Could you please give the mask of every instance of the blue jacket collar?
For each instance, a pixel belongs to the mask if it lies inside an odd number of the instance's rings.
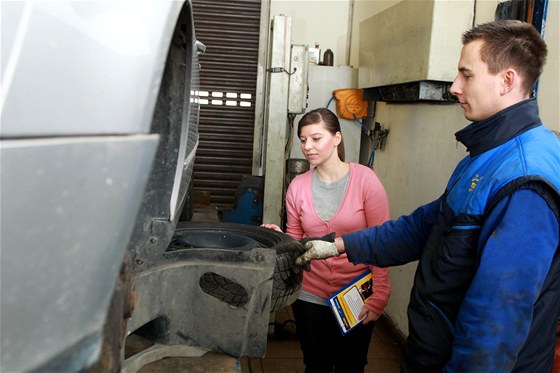
[[[489,118],[479,122],[472,123],[455,134],[457,140],[465,145],[470,153],[471,158],[505,143],[515,137],[526,131],[541,125],[536,98],[531,98],[513,105],[495,114]]]

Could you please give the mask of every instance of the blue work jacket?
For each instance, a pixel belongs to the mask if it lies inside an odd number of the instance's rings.
[[[560,143],[554,134],[541,124],[535,99],[530,99],[512,106],[481,122],[473,123],[457,133],[457,139],[466,145],[470,154],[461,161],[451,176],[444,194],[439,199],[417,209],[413,213],[382,225],[342,236],[349,260],[354,263],[366,263],[378,266],[393,266],[419,260],[408,308],[409,331],[403,364],[403,372],[551,372],[555,336],[555,325],[560,305],[560,256],[559,252],[560,210]]]

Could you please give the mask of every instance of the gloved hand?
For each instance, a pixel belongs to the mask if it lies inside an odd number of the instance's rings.
[[[306,238],[302,239],[298,241],[291,241],[276,248],[277,253],[281,253],[292,252],[297,256],[295,263],[300,266],[302,266],[307,272],[311,271],[310,260],[306,261],[298,261],[298,259],[302,257],[311,246],[310,243],[313,242],[332,243],[337,233],[333,232],[322,237]]]
[[[293,253],[294,256],[298,257],[306,251],[304,243],[298,240],[294,240],[280,246],[276,247],[277,254],[289,253]],[[303,266],[304,269],[309,272],[311,270],[309,262],[302,265],[298,264],[299,266]],[[300,270],[295,271],[298,273]]]
[[[299,256],[299,255],[303,254],[306,250],[304,244],[297,240],[294,240],[280,245],[275,248],[278,255],[279,254],[294,252],[294,254]]]
[[[304,254],[296,258],[296,264],[303,266],[313,260],[319,259],[323,259],[331,257],[339,256],[340,254],[338,251],[334,242],[330,242],[322,240],[311,240],[306,242],[305,247],[306,250]]]
[[[311,237],[302,239],[298,242],[300,242],[304,245],[308,244],[307,243],[307,242],[319,240],[322,241],[330,242],[334,242],[334,240],[336,236],[336,232],[332,232],[322,237]]]

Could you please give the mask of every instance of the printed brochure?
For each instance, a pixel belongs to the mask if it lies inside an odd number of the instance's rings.
[[[369,269],[361,274],[337,292],[327,299],[329,305],[338,321],[341,330],[344,335],[362,322],[358,317],[361,310],[367,298],[372,295],[373,291],[372,286],[372,274]]]

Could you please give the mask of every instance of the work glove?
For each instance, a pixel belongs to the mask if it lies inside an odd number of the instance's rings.
[[[306,251],[304,244],[297,240],[294,240],[280,245],[275,248],[277,254],[289,253],[293,253],[298,256],[302,254]]]
[[[334,242],[334,239],[337,233],[333,232],[329,234],[322,237],[306,238],[299,240],[294,240],[276,247],[276,251],[278,254],[287,253],[293,253],[297,257],[295,263],[299,266],[303,267],[305,271],[311,272],[310,261],[304,261],[298,262],[298,259],[306,253],[306,251],[312,246],[307,246],[311,242],[319,242],[330,243]]]
[[[291,253],[296,258],[306,252],[305,246],[303,242],[296,240],[294,240],[276,247],[277,254]],[[303,268],[307,271],[311,271],[309,263],[304,264],[306,265],[297,265]],[[295,272],[299,274],[299,269]]]
[[[308,266],[311,261],[318,259],[323,259],[340,255],[334,243],[335,234],[334,232],[326,236],[319,238],[311,238],[302,240],[302,244],[305,240],[304,248],[305,246],[305,252],[296,259],[296,264],[303,266]]]

